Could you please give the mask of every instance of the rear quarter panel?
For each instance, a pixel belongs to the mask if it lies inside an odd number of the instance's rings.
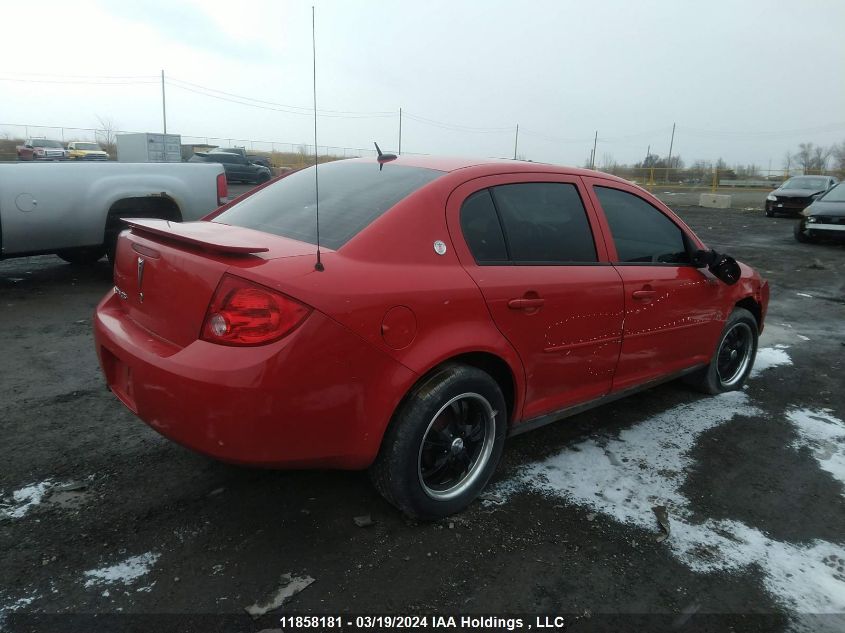
[[[273,260],[264,265],[237,272],[254,280],[276,288],[318,309],[412,371],[413,379],[403,384],[396,394],[396,404],[421,376],[448,359],[464,353],[485,352],[498,356],[509,365],[515,383],[516,411],[521,410],[521,394],[524,388],[524,374],[518,356],[494,325],[480,291],[461,265],[446,227],[445,214],[446,199],[452,187],[438,180],[400,202],[336,252],[324,251],[322,259],[326,270],[314,272],[315,258],[302,257]],[[409,343],[398,348],[388,344],[385,338],[384,320],[386,313],[397,306],[403,306],[413,313],[414,332]],[[446,254],[438,255],[433,248],[438,239],[447,245]],[[377,379],[386,382],[393,379],[385,376]],[[389,418],[378,422],[385,427]]]

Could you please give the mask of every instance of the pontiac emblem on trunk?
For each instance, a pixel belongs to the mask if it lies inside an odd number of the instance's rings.
[[[138,291],[139,301],[143,304],[144,296],[142,290],[145,260],[141,257],[138,257],[137,262],[137,273]]]

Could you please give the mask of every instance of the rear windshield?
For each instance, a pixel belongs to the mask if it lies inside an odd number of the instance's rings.
[[[340,161],[319,165],[319,198],[320,242],[330,248],[338,249],[373,221],[405,197],[443,174],[443,172],[431,169],[385,164],[381,171],[378,164]],[[213,221],[262,231],[314,244],[316,240],[315,173],[313,167],[292,174],[256,193],[216,217]]]

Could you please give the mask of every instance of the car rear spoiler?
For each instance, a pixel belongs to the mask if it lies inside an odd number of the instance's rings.
[[[270,251],[268,247],[259,244],[260,236],[252,237],[249,232],[222,224],[213,222],[201,221],[183,223],[157,219],[128,218],[123,219],[129,226],[133,233],[147,234],[191,245],[208,251],[231,255],[243,255]]]

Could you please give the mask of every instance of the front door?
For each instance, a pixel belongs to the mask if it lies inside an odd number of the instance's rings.
[[[527,386],[521,420],[527,420],[608,394],[620,349],[624,300],[619,273],[608,263],[603,239],[593,240],[597,225],[579,178],[544,174],[513,174],[477,179],[457,189],[450,197],[447,214],[461,262],[480,288],[498,328],[518,352],[525,369]],[[457,227],[464,240],[457,239]]]

